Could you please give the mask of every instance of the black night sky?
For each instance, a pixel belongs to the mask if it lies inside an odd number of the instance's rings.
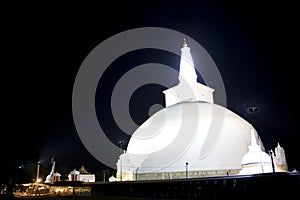
[[[4,105],[4,126],[2,130],[1,149],[2,156],[1,169],[1,176],[6,177],[21,163],[30,160],[34,162],[41,161],[43,165],[49,166],[52,155],[59,165],[65,164],[77,169],[83,164],[88,171],[95,172],[107,167],[96,160],[85,148],[77,134],[72,115],[72,91],[75,78],[80,65],[91,50],[107,38],[126,30],[142,27],[163,27],[179,31],[191,37],[204,47],[216,64],[223,78],[227,96],[227,108],[254,124],[267,149],[275,148],[278,141],[286,152],[286,157],[290,170],[300,170],[299,149],[299,134],[298,77],[297,69],[299,64],[298,48],[299,42],[297,31],[299,23],[295,5],[278,3],[262,4],[257,1],[241,1],[244,3],[223,2],[169,1],[160,2],[152,1],[140,3],[129,1],[122,4],[116,2],[99,5],[80,5],[63,7],[62,5],[18,5],[10,5],[7,9],[2,26],[3,40],[2,81]],[[116,81],[132,67],[143,63],[156,62],[179,68],[179,57],[159,50],[141,50],[123,56],[110,66],[98,86],[96,98],[96,106],[99,117],[99,123],[103,125],[110,140],[116,144],[121,140],[127,142],[129,138],[116,127],[110,109],[111,92]],[[147,118],[149,109],[154,104],[163,104],[164,99],[161,91],[165,88],[154,84],[142,87],[133,94],[130,106],[130,112],[134,121],[140,124]],[[260,109],[255,118],[247,109],[253,105]],[[113,70],[120,66],[125,66],[120,70]]]

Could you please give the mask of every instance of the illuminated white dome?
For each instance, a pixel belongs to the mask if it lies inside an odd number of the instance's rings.
[[[133,165],[139,168],[139,173],[144,173],[170,171],[186,171],[186,161],[190,170],[215,170],[240,169],[243,156],[248,152],[248,147],[250,144],[250,131],[252,127],[249,123],[231,111],[221,106],[205,102],[183,102],[163,109],[153,115],[142,125],[135,131],[130,140],[127,148],[127,152]]]
[[[272,172],[272,164],[270,156],[266,153],[262,151],[257,151],[253,152],[249,152],[243,157],[242,162],[242,169],[240,173],[238,174],[248,174],[267,173]]]
[[[256,139],[254,135],[254,130],[251,130],[251,146],[249,146],[249,152],[248,152],[243,156],[241,164],[242,168],[239,174],[243,175],[244,174],[249,174],[266,173],[273,172],[272,165],[272,161],[270,156],[261,149],[261,146],[256,143]]]

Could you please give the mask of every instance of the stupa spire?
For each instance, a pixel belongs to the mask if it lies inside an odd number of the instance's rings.
[[[255,135],[254,130],[255,129],[251,128],[251,137],[250,135],[251,139],[251,146],[258,146]]]
[[[187,43],[187,41],[184,37],[183,42],[183,46],[181,49],[181,56],[178,80],[179,78],[179,83],[175,86],[163,91],[165,95],[165,105],[166,107],[182,102],[187,102],[185,101],[192,102],[199,101],[213,103],[213,95],[214,89],[202,84],[197,82],[197,76],[192,57],[190,50]]]
[[[257,140],[255,134],[255,129],[253,128],[251,128],[250,137],[250,141],[249,152],[257,151],[261,151],[261,147],[257,142]]]
[[[193,83],[197,82],[197,75],[195,69],[193,60],[190,52],[190,48],[188,47],[186,39],[184,37],[183,42],[183,46],[181,49],[181,56],[179,74],[179,81],[182,82],[189,82],[187,83],[195,82]]]

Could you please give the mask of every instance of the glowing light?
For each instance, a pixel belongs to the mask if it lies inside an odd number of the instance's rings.
[[[42,182],[42,180],[43,179],[39,178],[35,181],[38,183]]]

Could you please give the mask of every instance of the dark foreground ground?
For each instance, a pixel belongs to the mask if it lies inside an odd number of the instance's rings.
[[[53,196],[35,197],[17,197],[1,196],[0,194],[0,200],[146,200],[150,198],[142,198],[126,197],[108,196],[100,196],[82,197],[68,197],[60,196],[62,197],[57,196]]]
[[[166,199],[204,199],[202,200],[211,199],[269,199],[273,200],[278,199],[289,199],[293,197],[292,199],[296,199],[300,198],[300,175],[299,171],[294,173],[274,173],[249,176],[231,176],[204,178],[169,180],[117,182],[110,183],[98,182],[90,184],[92,191],[90,197],[81,197],[71,196],[67,197],[57,196],[33,197],[10,197],[0,196],[0,200],[54,200],[58,199],[65,200],[116,200],[124,200],[155,199],[159,200]]]

